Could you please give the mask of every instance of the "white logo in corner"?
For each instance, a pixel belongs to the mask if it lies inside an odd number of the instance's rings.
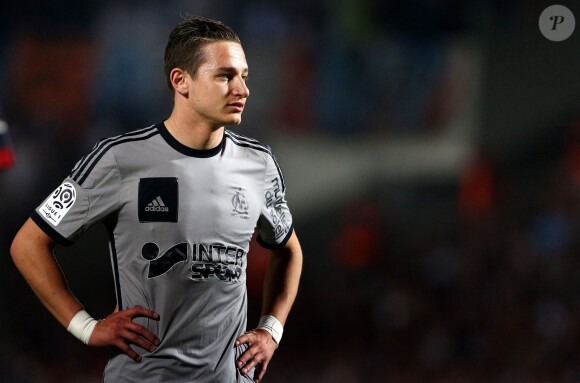
[[[68,182],[64,182],[49,196],[39,209],[39,213],[44,216],[53,226],[57,226],[76,201],[76,191],[73,185]]]

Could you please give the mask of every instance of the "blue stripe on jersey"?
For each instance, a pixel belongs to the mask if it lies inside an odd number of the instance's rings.
[[[149,132],[149,134],[138,137],[131,137],[135,135],[135,132],[129,133],[106,140],[101,141],[103,142],[108,141],[108,144],[101,145],[99,144],[100,148],[96,148],[89,154],[87,158],[82,160],[84,163],[76,172],[76,174],[71,173],[71,178],[80,185],[82,185],[98,162],[107,151],[113,147],[123,143],[144,140],[159,134],[159,132],[155,127],[142,131],[138,131],[141,133]]]
[[[252,139],[242,136],[234,134],[230,131],[225,131],[225,135],[232,140],[233,143],[239,146],[252,148],[266,153],[270,155],[273,160],[279,174],[282,186],[282,191],[285,191],[285,183],[282,171],[275,157],[271,151],[270,148],[261,144],[256,140]]]

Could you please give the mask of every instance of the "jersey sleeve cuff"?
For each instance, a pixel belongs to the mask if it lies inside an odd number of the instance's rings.
[[[49,236],[58,243],[64,246],[69,246],[73,244],[73,242],[63,236],[59,233],[47,223],[41,217],[35,210],[31,217],[31,219]]]
[[[280,249],[284,247],[290,238],[293,232],[294,232],[294,228],[292,224],[287,234],[281,242],[277,244],[270,244],[264,241],[259,233],[257,237],[256,236],[256,241],[263,247],[267,249],[274,250]]]

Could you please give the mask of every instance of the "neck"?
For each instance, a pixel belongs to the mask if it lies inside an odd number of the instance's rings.
[[[166,127],[169,132],[177,141],[186,146],[198,150],[207,150],[212,149],[218,146],[222,140],[223,137],[224,127],[215,128],[206,124],[197,124],[193,121],[182,121],[173,114],[164,122]]]

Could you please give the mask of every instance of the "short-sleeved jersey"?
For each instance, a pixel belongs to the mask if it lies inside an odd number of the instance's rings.
[[[258,242],[267,248],[283,247],[293,231],[292,218],[285,199],[285,185],[281,171],[269,148],[254,140],[226,131],[220,145],[208,151],[194,150],[179,143],[161,123],[147,128],[99,141],[92,151],[77,163],[68,177],[35,211],[32,218],[51,237],[63,244],[70,243],[95,222],[104,222],[110,237],[110,252],[118,304],[121,310],[139,305],[160,313],[160,320],[134,319],[161,338],[161,345],[152,353],[132,345],[144,358],[139,364],[120,352],[113,352],[105,370],[105,382],[241,382],[250,380],[238,373],[234,363],[243,350],[234,346],[234,339],[245,332],[247,318],[246,259],[252,234],[258,229]]]

